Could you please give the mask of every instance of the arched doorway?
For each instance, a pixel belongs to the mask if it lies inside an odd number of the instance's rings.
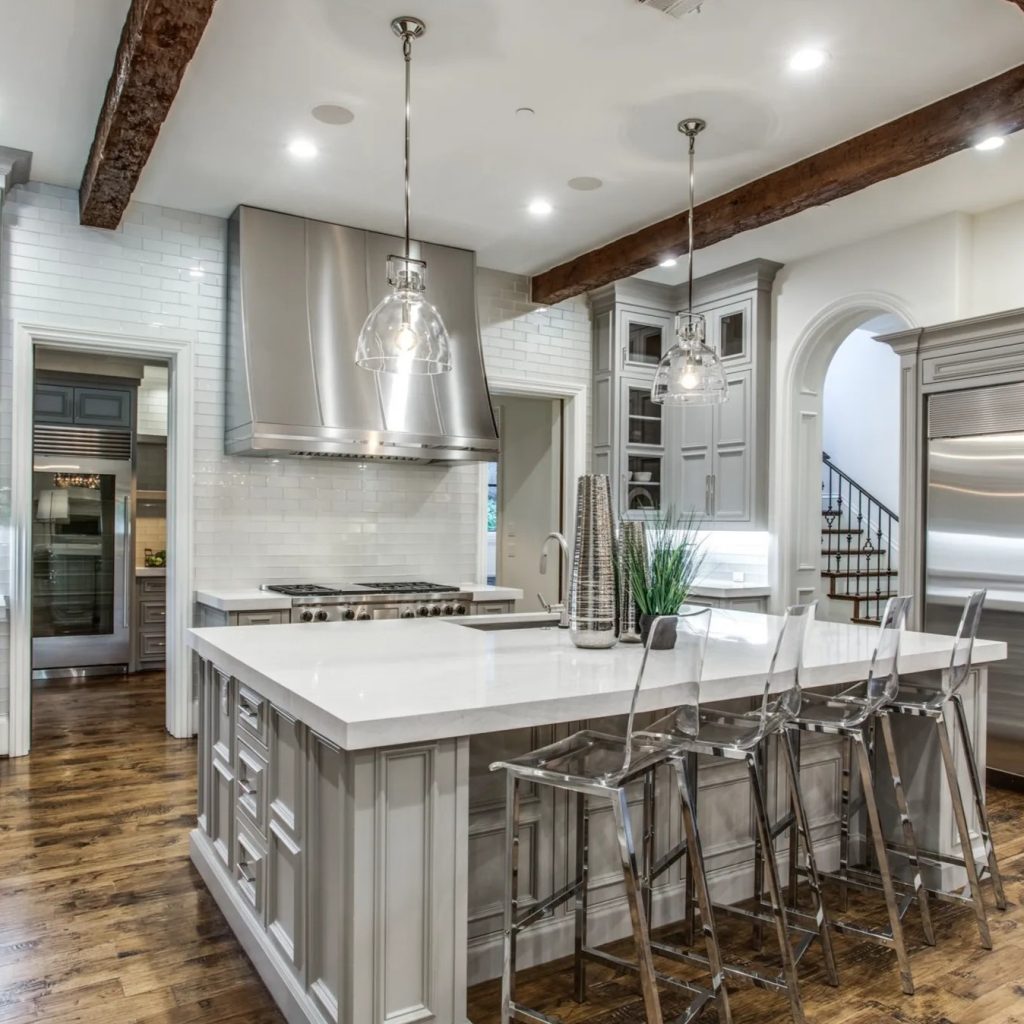
[[[805,327],[781,376],[782,384],[776,427],[775,462],[771,492],[772,519],[774,524],[773,576],[776,611],[795,601],[806,602],[822,594],[821,518],[822,441],[823,397],[827,370],[840,346],[856,329],[863,328],[878,334],[914,326],[915,318],[898,298],[880,292],[849,296],[826,307]],[[900,441],[898,435],[890,441],[898,452]]]

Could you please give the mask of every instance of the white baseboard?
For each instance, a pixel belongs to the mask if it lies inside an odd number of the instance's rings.
[[[9,752],[9,734],[10,724],[8,715],[2,715],[0,718],[0,756],[7,756]]]

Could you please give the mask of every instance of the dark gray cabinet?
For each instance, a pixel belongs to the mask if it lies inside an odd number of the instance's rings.
[[[132,389],[52,382],[37,382],[34,391],[34,418],[36,422],[54,424],[109,428],[130,429],[132,425]]]
[[[162,668],[166,660],[166,577],[145,576],[136,578],[134,630],[134,662],[136,670],[156,670]]]

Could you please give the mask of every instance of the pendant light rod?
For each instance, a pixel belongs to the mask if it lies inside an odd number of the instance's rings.
[[[412,40],[423,35],[425,31],[425,23],[419,19],[408,15],[394,19],[391,24],[393,31],[401,38],[405,65],[405,113],[404,136],[404,216],[405,220],[404,243],[404,254],[407,261],[410,257],[411,245],[411,193],[410,176],[411,154],[411,80]]]
[[[695,118],[688,118],[678,123],[678,131],[688,137],[689,143],[688,151],[689,157],[689,200],[688,223],[688,311],[692,312],[693,307],[694,217],[695,171],[695,144],[697,135],[706,128],[706,123],[703,119]]]

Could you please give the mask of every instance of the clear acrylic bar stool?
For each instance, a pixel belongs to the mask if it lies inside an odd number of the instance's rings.
[[[968,905],[974,910],[982,947],[990,949],[992,945],[981,881],[986,871],[992,881],[997,909],[1006,910],[1007,903],[985,806],[985,793],[963,702],[962,687],[971,674],[973,646],[978,631],[987,591],[977,590],[969,595],[959,623],[948,671],[935,677],[921,676],[900,678],[898,696],[889,707],[891,713],[928,718],[934,725],[962,851],[971,851],[973,846],[953,749],[953,737],[958,735],[965,760],[985,856],[980,862],[972,856],[954,857],[927,851],[919,851],[921,861],[938,867],[951,866],[963,868],[967,876],[969,894],[931,890],[940,899]],[[888,844],[889,852],[900,854],[906,852],[894,844]]]
[[[915,835],[899,768],[889,712],[899,687],[897,668],[900,639],[912,598],[906,595],[889,599],[882,617],[867,679],[835,695],[806,692],[800,715],[787,726],[795,734],[806,731],[835,735],[844,740],[839,870],[823,876],[838,881],[845,912],[848,886],[883,892],[889,920],[888,930],[849,920],[833,920],[834,929],[895,950],[904,993],[913,994],[914,987],[902,922],[910,906],[917,904],[926,942],[935,945],[927,891],[923,883]],[[876,725],[880,729],[904,842],[898,847],[886,843],[875,794],[876,778],[874,752]],[[874,856],[873,870],[865,871],[850,865],[850,819],[862,809],[866,812],[869,849]],[[905,886],[900,885],[890,868],[890,852],[907,860],[914,881]],[[860,780],[860,795],[854,800],[851,796],[854,769]]]
[[[789,607],[773,652],[759,708],[746,714],[699,704],[697,692],[691,702],[647,728],[648,737],[677,749],[672,761],[677,770],[684,804],[690,804],[690,816],[697,819],[697,755],[745,761],[750,778],[756,827],[755,885],[758,905],[753,911],[715,903],[713,911],[736,915],[753,923],[759,945],[762,926],[774,924],[782,966],[781,975],[770,975],[745,965],[724,963],[726,976],[739,978],[764,988],[782,991],[788,996],[792,1018],[798,1024],[805,1021],[796,965],[813,942],[820,942],[830,984],[838,984],[827,913],[821,896],[808,821],[800,790],[795,758],[786,727],[802,706],[799,673],[807,627],[814,614],[814,604]],[[786,910],[777,864],[773,855],[762,858],[760,850],[773,850],[773,838],[787,828],[802,840],[814,906],[812,915]],[[792,818],[775,824],[769,819],[765,751],[772,738],[779,739]],[[688,858],[684,902],[684,946],[654,941],[653,951],[677,961],[707,965],[706,958],[689,948],[694,932],[691,865],[697,866],[696,858]],[[687,852],[684,842],[655,859],[652,842],[644,841],[644,905],[650,906],[653,881]],[[650,769],[645,782],[645,841],[654,834],[654,769]],[[763,904],[761,863],[767,874],[770,905]],[[708,928],[703,905],[699,907],[703,927]],[[791,944],[793,937],[800,937],[795,952]]]
[[[685,693],[699,685],[711,614],[706,608],[698,613],[655,619],[634,686],[625,736],[620,737],[586,729],[515,759],[491,764],[491,770],[506,770],[506,874],[501,1021],[505,1024],[518,1020],[556,1024],[555,1019],[516,1001],[517,941],[523,930],[566,902],[574,900],[574,998],[581,1003],[587,999],[587,962],[593,962],[638,973],[648,1024],[664,1024],[658,987],[660,981],[692,995],[688,1008],[673,1024],[685,1024],[696,1019],[710,1003],[716,1005],[720,1024],[732,1024],[696,828],[687,803],[683,804],[683,822],[694,856],[697,895],[706,914],[705,934],[710,981],[708,988],[655,972],[647,918],[643,904],[626,788],[671,755],[671,748],[634,730],[638,700],[646,674],[657,663],[662,681],[676,681]],[[529,907],[520,907],[518,890],[520,797],[520,783],[544,785],[575,794],[576,843],[575,877],[557,892]],[[615,821],[618,849],[637,957],[635,963],[587,945],[590,805],[595,799],[610,805]],[[673,631],[676,635],[673,651],[656,649]]]

